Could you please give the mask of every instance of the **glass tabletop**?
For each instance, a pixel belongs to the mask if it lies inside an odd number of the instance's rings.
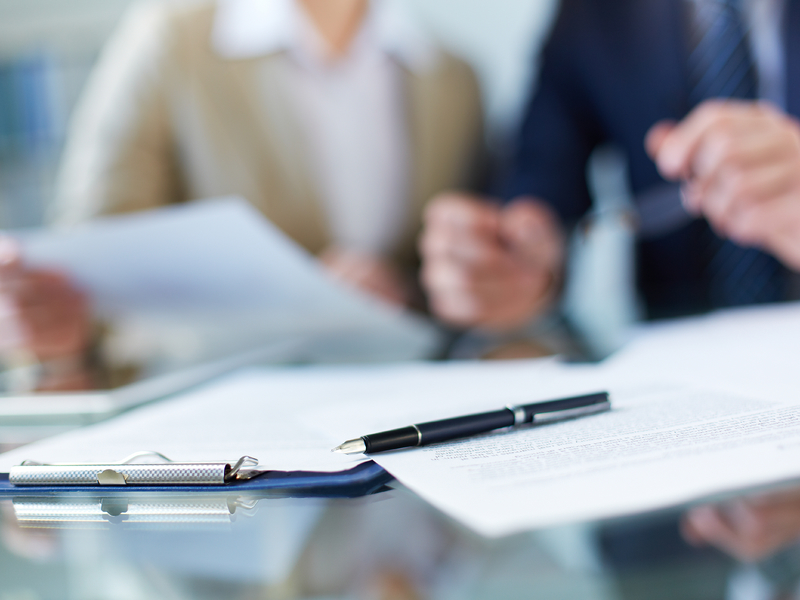
[[[494,539],[483,538],[445,516],[395,482],[377,492],[360,498],[301,498],[272,495],[166,494],[17,496],[0,500],[0,599],[141,599],[283,598],[290,599],[345,598],[407,599],[430,598],[578,598],[598,599],[657,598],[723,598],[733,565],[718,552],[681,547],[675,533],[678,513],[672,512],[601,524],[582,524]]]

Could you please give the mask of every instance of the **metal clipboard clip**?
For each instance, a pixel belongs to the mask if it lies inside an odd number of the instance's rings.
[[[10,468],[9,481],[14,486],[115,486],[136,485],[147,486],[170,485],[224,485],[238,481],[249,480],[265,471],[252,468],[258,466],[258,460],[248,456],[244,456],[234,463],[218,462],[177,463],[157,451],[136,452],[118,463],[94,464],[45,464],[32,461],[24,461],[21,465]],[[146,456],[155,457],[163,462],[134,463],[135,460]]]

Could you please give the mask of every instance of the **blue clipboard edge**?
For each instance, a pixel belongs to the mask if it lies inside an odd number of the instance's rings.
[[[95,486],[15,486],[9,483],[9,473],[0,473],[0,498],[61,496],[67,494],[89,495],[94,497],[145,493],[149,495],[167,493],[240,494],[300,497],[359,497],[375,492],[394,479],[389,473],[371,460],[348,470],[339,472],[269,471],[250,480],[224,485]]]

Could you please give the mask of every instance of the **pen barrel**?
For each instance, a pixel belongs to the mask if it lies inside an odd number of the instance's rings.
[[[421,434],[421,445],[451,440],[487,432],[497,429],[513,426],[515,422],[514,413],[509,409],[505,408],[500,410],[431,422],[423,423],[416,426]]]
[[[413,426],[408,426],[402,428],[363,436],[362,439],[365,444],[367,454],[417,446],[420,445],[420,432]]]
[[[363,436],[364,450],[367,454],[418,446],[458,439],[526,423],[546,422],[601,412],[611,408],[607,391],[591,394],[504,408],[500,410],[423,423],[389,431]],[[351,440],[337,449],[352,443],[354,448],[361,447],[357,440]]]

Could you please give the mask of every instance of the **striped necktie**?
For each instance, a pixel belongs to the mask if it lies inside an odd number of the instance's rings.
[[[755,99],[757,92],[756,73],[749,47],[747,29],[743,26],[740,10],[741,0],[696,0],[691,3],[695,13],[689,28],[691,51],[689,56],[690,102],[694,106],[710,98]],[[714,308],[778,301],[784,298],[786,275],[785,268],[772,256],[753,248],[743,248],[728,240],[720,239],[709,229],[705,261],[710,305]]]

